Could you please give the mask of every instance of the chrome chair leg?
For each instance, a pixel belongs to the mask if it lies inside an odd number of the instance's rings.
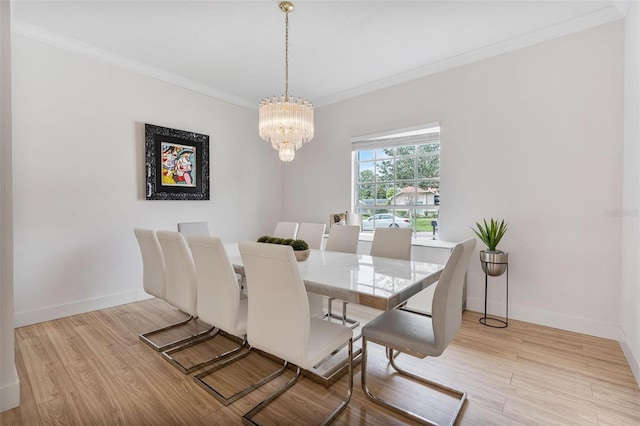
[[[342,325],[348,325],[352,328],[357,328],[360,324],[360,322],[354,319],[348,318],[346,313],[347,307],[348,302],[342,300],[342,315],[339,315],[332,312],[332,302],[336,299],[332,297],[328,297],[328,311],[325,317],[340,320],[342,321]]]
[[[239,352],[246,344],[246,338],[244,338],[239,346],[231,350],[214,356],[206,360],[188,367],[185,366],[172,356],[174,354],[194,346],[210,340],[221,334],[221,330],[215,327],[211,327],[208,331],[208,335],[190,341],[184,344],[169,350],[163,352],[162,354],[164,358],[170,362],[184,374],[189,374],[192,372]]]
[[[259,425],[251,419],[272,402],[293,386],[301,376],[301,368],[297,367],[295,376],[274,393],[253,408],[242,417],[244,425],[257,426]],[[349,386],[346,397],[341,402],[339,406],[323,421],[322,425],[330,425],[335,419],[346,407],[351,398],[353,387],[353,339],[351,338],[348,343],[348,364]]]
[[[367,360],[368,356],[367,345],[367,340],[363,335],[362,340],[361,379],[362,388],[367,397],[376,403],[390,409],[395,412],[406,416],[423,424],[437,426],[437,423],[420,415],[373,394],[367,387]],[[390,364],[399,374],[406,376],[414,380],[442,390],[458,397],[458,403],[448,426],[452,426],[456,423],[467,396],[466,392],[461,391],[443,384],[418,375],[398,367],[395,361],[397,354],[393,354],[393,349],[387,348],[386,350]]]
[[[161,346],[157,344],[150,339],[150,336],[187,324],[192,320],[197,320],[197,318],[193,316],[189,316],[188,318],[182,321],[171,324],[139,335],[139,339],[153,348],[157,351],[161,352],[173,347],[179,345],[208,333],[208,330],[194,334],[188,336],[169,343],[165,344]]]
[[[235,356],[224,360],[219,364],[215,365],[214,367],[194,376],[194,381],[226,406],[246,395],[284,373],[287,367],[288,363],[285,361],[282,367],[265,377],[245,388],[237,392],[230,397],[226,397],[212,386],[203,380],[205,377],[249,355],[252,351],[249,347],[246,351]]]

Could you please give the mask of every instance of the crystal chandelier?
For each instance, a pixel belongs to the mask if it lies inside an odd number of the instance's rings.
[[[271,143],[272,147],[279,151],[279,159],[288,163],[294,159],[296,150],[314,137],[314,116],[312,103],[288,96],[288,53],[289,13],[293,11],[294,5],[290,2],[284,1],[279,4],[280,9],[285,13],[285,91],[284,96],[263,99],[260,103],[259,110],[259,134],[262,139]]]

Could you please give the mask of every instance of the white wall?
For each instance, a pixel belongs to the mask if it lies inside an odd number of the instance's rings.
[[[12,165],[12,113],[11,102],[12,98],[11,87],[11,37],[10,2],[0,2],[0,137],[0,412],[19,405],[20,397],[20,385],[15,366],[14,340],[13,299],[13,240]]]
[[[621,221],[607,213],[622,209],[623,73],[623,22],[619,21],[410,82],[316,110],[316,137],[299,151],[295,161],[283,167],[283,216],[327,222],[328,212],[351,209],[351,169],[349,141],[351,137],[437,121],[441,122],[441,239],[457,242],[473,235],[468,226],[485,217],[506,218],[510,228],[500,248],[511,253],[509,313],[512,318],[610,338],[618,338],[621,271]],[[484,279],[476,253],[469,268],[467,307],[478,312],[483,309]],[[504,312],[504,277],[492,280],[489,294],[490,312]]]
[[[175,230],[178,221],[209,221],[212,232],[227,241],[253,239],[272,230],[280,211],[280,163],[275,152],[257,136],[257,112],[223,102],[14,34],[13,47],[14,92],[15,298],[15,321],[18,326],[132,301],[144,296],[141,283],[141,259],[133,231],[135,227]],[[144,196],[144,122],[210,135],[211,201],[145,201]]]
[[[622,251],[622,293],[620,310],[621,314],[621,337],[622,345],[637,380],[640,384],[640,229],[639,225],[640,193],[640,3],[632,1],[625,22],[625,88],[624,103],[625,107],[624,138],[624,173],[623,196],[623,213],[620,217],[623,228]]]

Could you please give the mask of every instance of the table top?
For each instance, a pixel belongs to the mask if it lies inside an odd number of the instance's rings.
[[[394,259],[356,254],[311,249],[309,259],[298,262],[299,269],[308,291],[383,310],[392,309],[438,280],[444,266],[439,264]],[[237,273],[244,274],[243,263],[236,243],[225,244],[225,249]]]

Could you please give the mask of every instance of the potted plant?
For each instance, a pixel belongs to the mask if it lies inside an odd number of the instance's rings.
[[[488,250],[484,250],[480,251],[480,258],[482,270],[490,276],[500,276],[505,272],[508,261],[508,255],[509,254],[497,249],[498,244],[507,231],[507,224],[502,220],[498,221],[492,218],[488,223],[486,219],[483,219],[483,224],[476,223],[476,229],[472,228],[477,237],[486,245]]]
[[[306,260],[309,256],[310,250],[307,242],[303,240],[299,239],[296,240],[292,239],[286,239],[275,237],[267,236],[263,236],[259,238],[258,237],[257,242],[286,245],[290,245],[294,251],[295,256],[297,261],[302,261]]]

